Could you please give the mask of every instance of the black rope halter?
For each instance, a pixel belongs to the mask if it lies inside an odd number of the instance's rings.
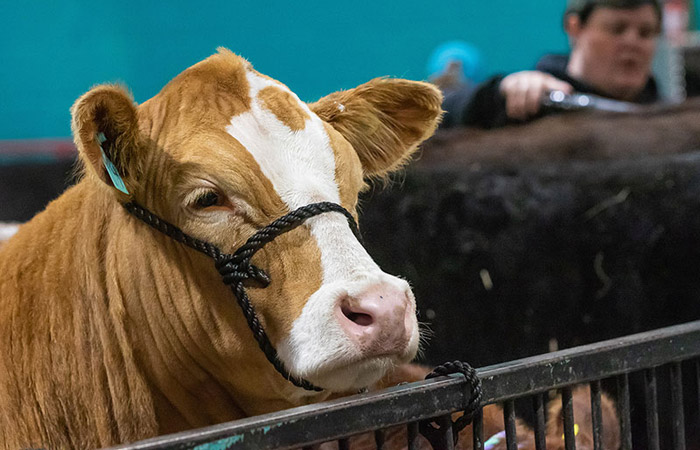
[[[320,202],[303,206],[275,220],[265,227],[259,230],[232,254],[226,254],[213,244],[193,237],[133,201],[123,205],[128,212],[160,232],[214,259],[216,268],[222,277],[223,282],[230,287],[259,346],[269,361],[281,375],[296,386],[311,391],[322,391],[323,389],[315,386],[307,380],[294,377],[287,370],[279,359],[249,300],[244,284],[245,280],[254,280],[265,288],[270,282],[270,277],[265,271],[251,264],[251,259],[255,253],[278,236],[294,229],[310,218],[328,212],[339,212],[345,216],[353,233],[361,243],[362,241],[356,221],[350,213],[340,205],[329,202]]]
[[[320,391],[324,390],[304,379],[295,377],[290,374],[279,359],[249,300],[244,284],[245,280],[254,280],[265,288],[270,282],[270,277],[265,271],[252,264],[251,260],[255,253],[278,236],[296,228],[309,218],[328,212],[339,212],[345,216],[354,235],[362,242],[357,224],[352,215],[340,205],[329,202],[314,203],[299,208],[277,219],[265,227],[259,230],[232,254],[224,253],[215,245],[193,237],[133,201],[123,205],[128,212],[160,232],[214,259],[216,268],[220,274],[224,283],[230,287],[259,346],[269,361],[282,376],[296,386],[311,391]],[[475,370],[466,363],[456,361],[437,366],[425,379],[429,379],[459,372],[466,377],[466,393],[469,400],[463,415],[453,422],[453,438],[456,445],[459,432],[472,421],[475,414],[479,411],[482,397],[481,382]],[[431,419],[420,423],[420,431],[431,443],[435,449],[443,448],[442,434],[440,429],[435,427]]]
[[[458,418],[452,422],[453,444],[455,447],[458,441],[459,432],[472,422],[477,413],[480,411],[483,394],[481,381],[475,369],[465,362],[459,361],[451,361],[435,367],[432,372],[425,376],[425,380],[445,376],[452,374],[461,374],[466,378],[465,391],[468,402],[463,410],[463,414]],[[419,423],[419,429],[421,433],[431,444],[434,450],[440,450],[444,448],[454,448],[452,447],[444,447],[446,443],[442,440],[444,436],[443,430],[435,426],[433,420],[426,420]]]

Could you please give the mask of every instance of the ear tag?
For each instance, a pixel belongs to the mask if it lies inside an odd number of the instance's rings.
[[[106,138],[101,131],[97,136],[102,156],[103,163],[108,173],[113,184],[117,189],[126,194],[129,195],[128,191],[123,180],[119,174],[117,169],[112,162],[107,156],[104,151],[102,147],[102,143],[106,142]]]

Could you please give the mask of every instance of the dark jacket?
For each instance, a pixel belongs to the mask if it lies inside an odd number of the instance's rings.
[[[493,128],[520,122],[507,117],[504,98],[500,92],[500,84],[504,76],[495,76],[480,85],[471,92],[462,94],[464,98],[455,98],[447,92],[443,106],[446,111],[444,125],[449,126],[459,124],[484,128]],[[565,71],[568,64],[568,55],[545,55],[537,64],[535,69],[552,75],[572,85],[577,92],[605,96],[590,86],[569,76]],[[634,101],[643,104],[656,102],[660,99],[655,80],[651,77],[646,86]],[[558,113],[557,109],[543,109],[537,117],[547,114]],[[459,110],[453,107],[459,105]]]

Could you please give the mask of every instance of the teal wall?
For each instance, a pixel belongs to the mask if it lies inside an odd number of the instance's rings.
[[[225,46],[249,59],[258,70],[284,82],[304,100],[312,101],[334,90],[352,87],[374,77],[386,75],[424,80],[426,62],[432,49],[443,41],[457,39],[470,41],[483,51],[486,73],[518,70],[531,67],[543,52],[567,50],[567,42],[559,24],[566,0],[448,0],[429,2],[422,0],[402,0],[393,2],[312,0],[198,1],[90,0],[40,1],[28,0],[16,2],[4,1],[0,5],[0,139],[15,139],[70,136],[69,109],[74,100],[94,84],[116,80],[129,86],[138,102],[153,96],[168,80],[187,67],[214,52],[217,46]]]

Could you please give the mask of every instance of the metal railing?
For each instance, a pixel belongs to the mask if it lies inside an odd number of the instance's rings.
[[[514,400],[532,396],[535,419],[535,441],[537,449],[545,449],[543,393],[558,388],[562,394],[564,432],[567,450],[575,448],[573,414],[571,398],[572,385],[590,382],[592,427],[596,449],[601,448],[601,380],[613,378],[617,384],[617,399],[622,450],[632,449],[632,423],[630,417],[629,375],[636,372],[644,373],[646,427],[634,433],[645,433],[649,449],[667,448],[685,449],[685,421],[681,362],[693,360],[694,366],[694,381],[700,393],[700,320],[699,321],[478,369],[483,391],[482,405],[502,403],[508,449],[516,449]],[[187,432],[159,437],[115,448],[124,449],[190,449],[205,450],[287,448],[308,448],[317,443],[338,440],[340,449],[348,448],[348,437],[369,432],[375,432],[377,448],[382,448],[383,430],[396,425],[407,425],[407,448],[418,448],[418,421],[435,419],[444,431],[444,448],[452,448],[450,416],[466,407],[465,381],[461,374],[420,382],[402,385],[380,391],[254,417]],[[661,366],[669,366],[671,395],[672,442],[660,444],[657,385],[657,368]],[[483,423],[478,413],[473,423],[474,449],[484,449]],[[700,395],[692,408],[700,409]],[[700,429],[699,423],[690,425]]]

